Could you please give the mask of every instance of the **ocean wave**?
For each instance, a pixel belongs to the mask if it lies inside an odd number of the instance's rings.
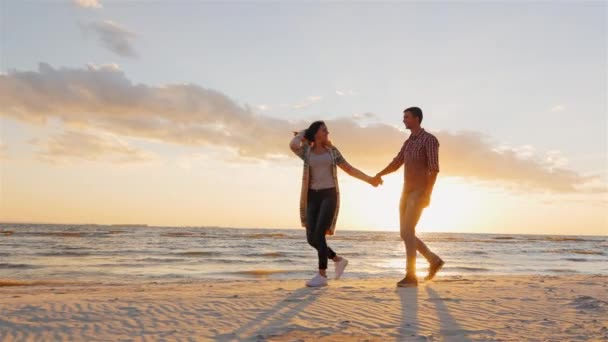
[[[401,237],[397,234],[393,235],[380,235],[358,236],[336,235],[330,238],[331,240],[338,241],[372,241],[376,242],[395,241],[402,241]]]
[[[68,250],[90,250],[90,248],[86,247],[79,246],[63,245],[55,245],[54,248]]]
[[[570,269],[546,269],[547,272],[560,273],[579,273],[578,271]]]
[[[594,242],[598,240],[579,238],[575,237],[557,236],[546,236],[548,237],[539,238],[539,240],[549,241],[554,242]]]
[[[0,269],[28,269],[39,268],[42,266],[38,266],[29,264],[20,264],[4,263],[0,263]]]
[[[281,233],[254,233],[250,234],[240,235],[239,237],[255,239],[275,238],[280,239],[296,238],[295,236],[291,236],[287,234]]]
[[[605,255],[605,253],[601,251],[590,250],[570,249],[554,249],[550,250],[543,251],[545,252],[543,253],[552,253],[565,254],[563,253],[570,254],[593,255]]]
[[[188,252],[183,252],[173,253],[174,255],[178,255],[191,257],[204,256],[210,256],[220,254],[219,252],[203,251],[186,251]]]
[[[231,272],[234,274],[238,274],[251,276],[258,277],[266,277],[275,274],[284,274],[292,272],[287,270],[265,269],[257,269],[255,270],[247,270]]]
[[[92,266],[97,267],[116,267],[120,268],[125,267],[125,268],[136,267],[141,267],[145,266],[143,264],[133,263],[106,263],[104,264],[97,264]]]
[[[244,256],[249,257],[266,257],[270,258],[287,257],[288,255],[288,253],[284,252],[261,252],[259,253],[251,253],[243,254]]]
[[[486,268],[480,267],[473,267],[461,266],[458,266],[454,267],[446,267],[445,270],[455,271],[472,272],[486,272],[491,270]]]
[[[582,258],[565,258],[564,260],[576,262],[583,262],[588,261],[588,259]]]
[[[163,236],[172,237],[205,237],[206,235],[206,233],[202,232],[196,232],[198,233],[190,232],[170,232],[166,233],[162,233],[159,235]]]
[[[36,253],[36,255],[45,256],[87,256],[94,255],[90,252],[86,252],[68,251],[58,251],[54,252],[48,252]]]
[[[255,264],[259,264],[259,262],[257,261],[252,260],[234,259],[218,258],[216,259],[207,259],[208,262],[218,263],[225,264],[250,264],[254,265]]]
[[[35,236],[48,236],[55,237],[53,236],[66,237],[81,237],[85,234],[84,232],[72,231],[62,231],[60,232],[23,232],[23,234],[25,234]]]
[[[184,261],[187,259],[175,258],[159,258],[147,257],[149,258],[140,259],[137,261],[152,262],[175,262],[179,262]]]
[[[531,243],[530,241],[520,240],[513,238],[501,238],[503,237],[483,239],[477,238],[471,238],[449,237],[443,237],[439,238],[433,237],[420,237],[423,241],[431,243],[444,243],[448,242],[455,243],[485,243],[496,244]]]

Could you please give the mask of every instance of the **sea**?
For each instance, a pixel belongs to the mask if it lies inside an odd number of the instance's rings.
[[[306,243],[304,228],[282,229],[253,229],[202,227],[161,227],[141,225],[68,225],[46,224],[0,224],[0,281],[29,281],[46,280],[101,283],[182,282],[205,280],[274,279],[306,279],[315,274],[317,266],[317,255],[315,250]],[[608,236],[523,235],[451,233],[421,233],[417,235],[437,254],[445,260],[445,266],[438,276],[508,275],[608,274]],[[360,279],[387,277],[398,278],[404,275],[405,263],[405,249],[398,232],[337,230],[335,235],[327,238],[329,246],[350,261],[343,278]],[[428,265],[422,255],[417,256],[417,269],[421,276],[426,273]],[[333,261],[329,261],[329,275],[333,269]]]

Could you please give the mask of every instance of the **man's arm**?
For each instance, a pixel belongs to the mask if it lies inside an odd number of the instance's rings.
[[[376,174],[375,178],[377,177],[381,177],[396,171],[404,164],[404,155],[405,143],[404,143],[400,150],[390,163],[383,170]]]
[[[428,176],[427,187],[424,196],[424,207],[430,206],[430,200],[431,196],[437,177],[439,170],[439,163],[438,156],[439,142],[434,136],[425,146],[425,151],[427,155],[428,167]]]
[[[436,171],[429,171],[428,179],[427,188],[425,192],[430,198],[430,194],[431,195],[437,178],[438,172]]]

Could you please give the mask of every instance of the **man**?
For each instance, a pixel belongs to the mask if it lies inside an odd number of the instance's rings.
[[[411,131],[409,138],[405,141],[401,149],[389,165],[374,177],[379,179],[383,176],[396,171],[404,164],[404,184],[400,204],[400,233],[406,247],[406,276],[396,284],[400,287],[415,287],[418,283],[416,275],[416,249],[430,262],[429,272],[425,279],[430,281],[444,265],[444,261],[430,250],[415,234],[415,229],[424,208],[429,207],[432,191],[439,171],[438,154],[439,142],[435,136],[425,131],[421,126],[423,111],[417,107],[412,107],[404,110],[403,120],[405,127]]]

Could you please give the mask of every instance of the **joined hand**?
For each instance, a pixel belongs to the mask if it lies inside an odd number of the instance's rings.
[[[383,184],[383,181],[381,177],[377,175],[373,177],[372,177],[369,182],[372,186],[377,187],[379,185]]]

